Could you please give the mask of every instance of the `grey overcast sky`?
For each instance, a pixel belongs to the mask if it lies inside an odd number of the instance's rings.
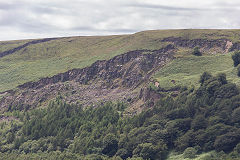
[[[205,28],[209,29],[218,28],[232,29],[233,28],[240,28],[240,21],[239,17],[240,9],[240,0],[153,0],[0,0],[0,40],[26,39],[33,38],[56,37],[67,36],[92,35],[127,34],[145,30],[160,29],[173,29],[196,28]]]

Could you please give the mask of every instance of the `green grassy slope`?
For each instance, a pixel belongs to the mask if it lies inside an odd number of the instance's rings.
[[[3,41],[1,42],[0,40],[0,52],[2,52],[6,51],[15,47],[19,47],[17,46],[22,45],[28,42],[29,41],[31,40],[16,40],[14,41]]]
[[[212,152],[203,153],[199,155],[198,155],[194,158],[192,159],[186,158],[185,159],[183,154],[179,154],[173,153],[173,152],[169,154],[167,160],[210,160],[216,158],[214,159],[218,159],[215,157],[217,157],[217,153],[214,151],[210,151]]]
[[[28,46],[11,55],[0,58],[0,91],[12,89],[19,85],[29,81],[35,81],[43,77],[51,76],[75,68],[80,68],[88,66],[97,60],[109,59],[115,56],[131,50],[142,49],[158,49],[166,45],[161,42],[161,39],[172,36],[177,37],[181,37],[190,39],[199,38],[216,39],[223,38],[227,38],[233,41],[239,41],[239,30],[157,30],[155,31],[145,31],[130,35],[108,36],[77,37],[62,38],[42,43],[34,44]],[[5,51],[24,44],[32,40],[24,40],[22,41],[18,41],[0,42],[0,52]]]
[[[165,86],[172,87],[176,85],[184,85],[189,86],[193,85],[195,86],[199,85],[198,82],[200,75],[205,71],[207,71],[214,75],[220,73],[226,73],[227,76],[229,81],[236,83],[238,85],[240,85],[240,80],[238,76],[237,77],[237,72],[235,68],[233,67],[233,63],[230,52],[229,54],[221,55],[220,54],[216,55],[209,55],[200,57],[194,56],[186,56],[177,58],[170,63],[168,64],[161,70],[155,74],[154,78],[160,82],[160,86]],[[175,80],[175,84],[172,83],[171,80]]]

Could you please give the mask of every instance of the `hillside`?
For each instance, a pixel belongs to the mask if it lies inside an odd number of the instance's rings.
[[[129,117],[124,116],[124,111],[127,106],[122,103],[106,103],[95,108],[90,107],[83,110],[81,105],[71,105],[63,101],[60,95],[48,105],[47,108],[27,111],[19,111],[19,108],[9,107],[7,114],[15,117],[16,121],[1,123],[1,133],[0,137],[1,141],[0,155],[4,159],[75,159],[93,160],[97,159],[106,160],[136,159],[141,160],[149,159],[154,160],[174,159],[223,160],[238,160],[240,156],[239,146],[240,148],[239,109],[240,92],[236,85],[227,81],[225,74],[213,75],[206,73],[201,76],[201,85],[198,89],[188,88],[182,88],[181,93],[175,98],[165,95],[158,99],[158,103],[151,109],[146,110],[137,115]],[[154,91],[157,93],[162,91]]]
[[[36,81],[42,78],[55,75],[69,70],[75,68],[81,68],[89,66],[97,60],[101,60],[113,58],[113,57],[130,51],[144,49],[154,50],[159,49],[167,45],[170,42],[163,42],[162,39],[170,37],[175,37],[185,39],[203,39],[207,40],[222,39],[227,39],[235,43],[239,41],[239,30],[160,30],[158,31],[148,31],[140,32],[132,35],[85,37],[69,37],[53,39],[42,40],[30,40],[16,41],[0,42],[0,91],[3,91],[15,88],[17,86],[29,81]],[[12,51],[5,56],[1,56],[8,51]],[[19,48],[15,50],[14,48]],[[34,42],[36,43],[29,43]]]
[[[141,112],[140,106],[143,106],[150,98],[146,89],[150,81],[158,81],[161,88],[169,89],[179,86],[198,86],[198,78],[205,70],[215,74],[222,72],[227,74],[229,81],[239,84],[239,81],[233,66],[230,53],[240,48],[240,41],[237,37],[239,30],[160,30],[158,31],[145,31],[130,35],[94,37],[76,37],[52,38],[33,40],[1,42],[0,65],[1,65],[0,88],[2,91],[0,104],[2,110],[10,105],[23,105],[32,108],[37,106],[41,101],[41,105],[46,105],[52,99],[58,95],[61,94],[68,103],[80,103],[86,105],[95,105],[100,102],[103,103],[109,101],[122,101],[130,103],[133,111]],[[195,46],[199,46],[203,56],[199,57],[193,56],[191,53]]]
[[[0,42],[0,157],[11,159],[62,159],[135,159],[193,159],[206,160],[225,159],[234,160],[240,157],[239,125],[240,105],[240,80],[237,74],[237,68],[233,64],[232,55],[240,51],[240,30],[157,30],[155,31],[145,31],[128,35],[50,38],[31,40],[24,40]],[[192,54],[197,47],[202,56],[197,56]]]
[[[201,74],[205,71],[216,74],[221,73],[225,73],[227,76],[229,81],[236,83],[239,87],[240,83],[239,78],[238,79],[236,68],[233,67],[233,62],[231,58],[231,53],[226,54],[208,55],[207,55],[200,57],[193,56],[189,56],[179,57],[168,64],[161,70],[154,75],[154,78],[156,78],[164,88],[165,86],[169,87],[172,87],[177,85],[188,86],[195,85],[193,86],[198,86],[198,81]],[[172,83],[171,80],[175,80],[175,83]]]

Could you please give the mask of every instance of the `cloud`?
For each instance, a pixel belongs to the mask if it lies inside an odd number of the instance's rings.
[[[153,9],[169,10],[172,11],[170,10],[179,11],[190,11],[197,10],[201,10],[203,9],[195,8],[189,8],[179,7],[169,6],[161,5],[147,4],[141,3],[139,4],[132,4],[132,7],[146,8]]]
[[[165,1],[167,0],[114,0],[110,1],[106,0],[9,0],[0,2],[0,40],[22,39],[29,38],[54,37],[65,36],[90,35],[126,34],[151,29],[172,29],[195,28],[240,28],[240,23],[238,17],[240,2],[236,0],[227,1],[219,0],[204,0],[200,1],[190,0],[181,0],[181,4],[178,0]]]

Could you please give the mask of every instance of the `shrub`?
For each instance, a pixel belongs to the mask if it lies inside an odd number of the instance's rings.
[[[224,73],[219,73],[216,77],[218,81],[222,84],[227,84],[226,74]]]
[[[240,52],[235,52],[232,56],[232,58],[234,63],[234,67],[238,66],[239,63],[240,65]]]
[[[193,145],[195,138],[193,130],[189,130],[187,133],[177,139],[175,142],[176,149],[179,151],[183,151],[187,148],[191,146],[193,146]]]
[[[213,77],[212,76],[210,73],[206,72],[204,72],[201,76],[199,82],[202,84],[207,80]]]
[[[240,143],[238,143],[234,149],[234,151],[238,153],[239,155],[240,153]]]
[[[11,132],[10,131],[7,135],[7,143],[12,143],[14,141],[15,135]]]
[[[240,122],[240,107],[238,108],[237,108],[233,111],[232,116],[232,121],[235,122]]]
[[[191,125],[192,129],[196,130],[203,129],[207,127],[207,122],[204,116],[200,115],[196,116],[196,118],[192,121]]]
[[[202,56],[202,54],[199,49],[199,47],[195,47],[192,53],[193,55],[198,56]]]
[[[240,76],[240,66],[238,66],[237,70],[237,74],[239,78]]]
[[[134,149],[133,154],[138,157],[142,157],[144,159],[155,159],[157,155],[158,151],[158,148],[151,143],[141,143],[143,144],[139,144],[137,147],[137,148]]]
[[[102,152],[104,153],[102,154],[105,154],[109,156],[112,156],[117,152],[118,148],[118,141],[116,137],[114,137],[116,136],[112,134],[108,134],[104,137],[103,142],[103,144],[104,148]]]
[[[133,157],[131,158],[126,159],[128,160],[143,160],[143,158],[139,157]]]
[[[222,151],[226,152],[230,151],[238,144],[240,140],[240,136],[239,131],[234,131],[236,132],[229,132],[223,135],[217,137],[214,143],[215,150],[218,151]]]
[[[239,94],[239,93],[238,89],[236,85],[232,83],[230,83],[228,84],[222,85],[222,86],[218,88],[214,94],[215,97],[220,98],[230,98]]]
[[[192,159],[196,157],[197,150],[196,149],[192,147],[187,147],[189,148],[186,148],[183,154],[184,158],[188,158]]]
[[[125,159],[129,157],[128,152],[126,149],[122,148],[118,150],[116,154],[116,156],[118,156],[122,158],[123,159]]]
[[[187,110],[184,108],[179,108],[172,110],[166,113],[167,118],[171,119],[171,120],[184,118],[188,117]]]

